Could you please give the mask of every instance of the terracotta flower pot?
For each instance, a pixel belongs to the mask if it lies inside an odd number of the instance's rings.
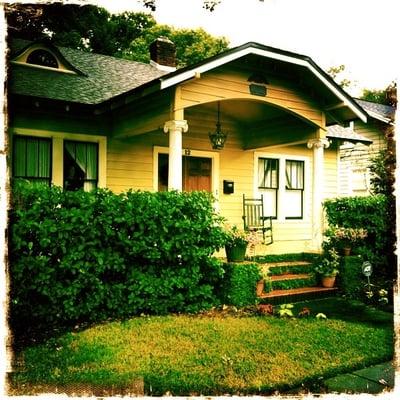
[[[247,244],[243,245],[225,246],[225,249],[228,263],[229,262],[242,262],[244,261],[247,247]]]
[[[343,251],[344,256],[349,256],[351,253],[351,247],[345,247],[344,246]]]
[[[257,283],[256,288],[256,294],[257,296],[261,296],[263,294],[264,290],[264,279],[260,279]]]
[[[322,276],[321,280],[322,282],[322,286],[326,288],[330,288],[334,287],[335,282],[336,278],[336,276]]]

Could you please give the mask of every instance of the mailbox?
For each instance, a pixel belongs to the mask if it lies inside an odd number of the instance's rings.
[[[223,183],[223,193],[226,194],[233,194],[234,192],[234,182],[229,180],[224,180]]]

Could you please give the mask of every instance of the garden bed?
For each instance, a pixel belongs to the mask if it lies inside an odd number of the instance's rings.
[[[393,357],[393,336],[392,315],[369,309],[359,303],[348,303],[341,300],[330,299],[325,302],[311,302],[297,305],[293,308],[295,316],[306,305],[311,311],[311,317],[288,319],[258,315],[254,309],[238,310],[232,307],[196,315],[142,316],[125,321],[103,324],[78,332],[71,332],[40,345],[26,348],[19,357],[25,361],[19,372],[12,374],[10,381],[10,395],[32,394],[43,392],[68,392],[67,388],[83,387],[89,392],[96,387],[101,387],[101,394],[129,394],[162,395],[168,393],[176,395],[268,394],[297,387],[311,387],[323,377],[327,378],[359,368],[389,360]],[[328,319],[316,319],[315,315],[320,312],[325,313]]]

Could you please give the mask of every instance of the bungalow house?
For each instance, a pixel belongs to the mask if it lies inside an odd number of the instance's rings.
[[[361,105],[344,91],[309,57],[251,42],[205,60],[199,64],[175,70],[175,47],[168,39],[160,38],[150,46],[151,64],[146,64],[55,46],[46,41],[30,42],[15,39],[10,43],[9,113],[12,176],[60,186],[66,189],[106,187],[115,192],[137,189],[150,191],[169,190],[207,190],[214,194],[218,211],[232,223],[242,227],[242,198],[263,196],[265,214],[273,217],[274,242],[268,249],[269,253],[316,251],[320,249],[322,234],[322,200],[339,195],[339,144],[344,140],[354,143],[364,139],[360,136],[346,131],[330,132],[329,125],[344,125],[354,120],[367,121],[368,114]]]

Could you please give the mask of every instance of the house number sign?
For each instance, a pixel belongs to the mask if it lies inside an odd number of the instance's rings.
[[[367,261],[363,263],[361,267],[362,268],[362,272],[366,277],[370,277],[372,273],[372,266],[370,262]]]

